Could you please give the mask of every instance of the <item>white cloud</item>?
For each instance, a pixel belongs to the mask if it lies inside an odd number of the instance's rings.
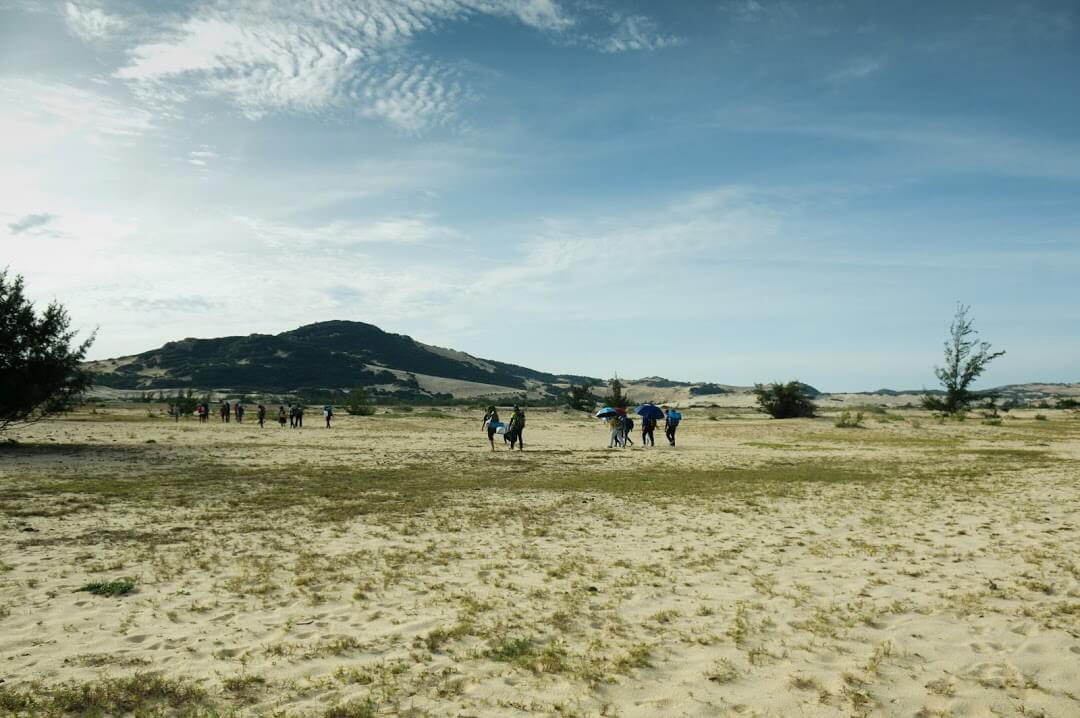
[[[598,43],[599,49],[605,52],[615,53],[630,51],[646,51],[662,49],[676,46],[682,43],[681,39],[673,35],[666,35],[660,32],[656,24],[652,19],[642,15],[615,15],[610,19],[614,28],[612,33]]]
[[[64,18],[69,31],[84,40],[91,41],[103,40],[123,30],[127,24],[123,18],[107,14],[100,7],[68,1],[64,6]]]
[[[862,58],[850,62],[840,69],[832,73],[825,77],[825,81],[839,83],[844,82],[861,80],[876,74],[882,70],[885,65],[884,60],[873,58]]]
[[[462,105],[474,97],[454,66],[411,52],[410,41],[418,35],[432,32],[447,23],[481,15],[509,18],[546,33],[560,34],[575,28],[576,20],[555,0],[328,0],[318,3],[267,3],[256,0],[217,0],[197,7],[191,16],[175,21],[164,33],[130,49],[127,62],[114,76],[132,84],[140,94],[160,104],[181,103],[196,94],[226,98],[252,119],[277,111],[316,113],[349,108],[363,116],[380,119],[409,133],[454,121]],[[592,43],[607,52],[656,49],[676,44],[676,38],[659,33],[651,20],[641,15],[613,16],[611,36]]]
[[[206,6],[173,27],[165,37],[139,45],[130,51],[129,62],[115,74],[156,97],[171,92],[183,99],[189,92],[229,98],[251,119],[279,110],[317,112],[355,104],[364,116],[380,118],[409,132],[448,121],[468,95],[452,70],[436,62],[403,52],[405,43],[416,34],[433,30],[438,24],[475,13],[504,15],[549,32],[570,24],[556,3],[546,0],[332,0],[314,5],[301,4],[279,5],[240,0]]]
[[[395,217],[369,222],[360,222],[341,220],[309,227],[279,223],[246,216],[234,216],[233,220],[249,230],[260,241],[275,247],[304,246],[336,247],[366,244],[400,244],[409,245],[451,239],[459,236],[454,230],[434,223],[423,217]]]
[[[116,100],[105,94],[57,82],[41,82],[24,79],[0,79],[0,156],[29,154],[45,148],[54,148],[63,141],[76,140],[84,144],[99,144],[118,141],[127,142],[151,129],[154,123],[149,112]]]

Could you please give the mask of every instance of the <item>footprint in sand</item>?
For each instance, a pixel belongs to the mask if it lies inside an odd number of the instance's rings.
[[[219,622],[228,621],[232,619],[235,615],[235,613],[226,613],[219,616],[210,619],[215,622]]]
[[[130,636],[126,638],[127,641],[133,643],[141,643],[146,640],[149,636],[146,634],[139,634],[141,635]]]

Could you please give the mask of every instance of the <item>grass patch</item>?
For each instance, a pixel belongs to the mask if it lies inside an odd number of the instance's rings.
[[[132,592],[135,587],[135,582],[125,579],[116,581],[102,582],[91,582],[75,590],[75,592],[88,592],[96,595],[111,596],[121,596]]]
[[[32,714],[98,716],[127,715],[158,715],[168,711],[190,715],[207,706],[207,696],[203,689],[185,680],[167,678],[158,674],[138,673],[130,676],[104,679],[85,683],[66,683],[51,687],[34,686],[31,690],[19,690],[0,687],[0,709],[14,713],[27,712]]]

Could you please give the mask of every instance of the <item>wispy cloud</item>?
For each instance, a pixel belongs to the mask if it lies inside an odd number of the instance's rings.
[[[354,105],[363,116],[377,117],[410,132],[450,120],[467,94],[453,70],[437,62],[402,51],[411,37],[477,12],[509,17],[542,30],[556,32],[573,23],[552,0],[331,0],[316,4],[273,5],[242,0],[203,6],[171,28],[164,36],[132,48],[127,65],[116,71],[116,76],[160,97],[164,92],[181,99],[192,93],[227,97],[252,119],[279,110],[318,112]]]
[[[124,29],[127,24],[123,18],[109,14],[99,7],[94,5],[69,1],[64,4],[64,17],[68,30],[85,41],[97,41],[105,39]]]
[[[348,109],[367,117],[379,119],[410,133],[454,121],[462,105],[475,97],[455,66],[414,52],[410,41],[449,23],[480,15],[507,18],[548,34],[560,35],[574,29],[579,21],[555,0],[328,0],[315,4],[269,4],[252,0],[234,0],[198,5],[193,12],[130,50],[127,63],[115,72],[115,77],[132,84],[143,95],[162,103],[180,103],[197,95],[227,98],[251,119],[278,111],[314,113]],[[642,15],[614,15],[609,33],[592,44],[606,52],[657,49],[677,44],[677,38],[661,33],[651,19]]]
[[[109,141],[127,141],[146,132],[154,126],[152,116],[148,111],[117,100],[106,94],[58,82],[42,82],[26,79],[0,79],[0,154],[21,154],[45,147],[56,147],[58,143],[70,138],[75,138],[85,143],[98,144]]]
[[[260,240],[274,246],[312,246],[335,247],[366,244],[400,244],[409,245],[456,238],[458,234],[452,229],[436,224],[424,217],[393,217],[370,222],[358,222],[341,220],[314,226],[302,226],[285,224],[246,216],[234,216],[233,220],[248,229]]]
[[[829,74],[824,78],[826,82],[839,83],[862,80],[879,73],[885,66],[884,60],[877,58],[861,58],[849,62],[839,69]]]
[[[611,17],[613,32],[599,42],[599,48],[605,52],[614,53],[632,51],[649,51],[672,47],[682,44],[682,40],[678,36],[662,33],[653,19],[643,15],[628,15],[616,14]]]
[[[36,214],[29,214],[7,225],[12,235],[16,235],[41,229],[52,222],[56,219],[56,215],[47,213],[40,213]]]

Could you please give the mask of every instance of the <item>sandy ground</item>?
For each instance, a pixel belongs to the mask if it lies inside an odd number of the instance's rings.
[[[461,411],[339,418],[331,431],[312,412],[303,430],[168,421],[137,409],[78,415],[20,432],[18,445],[0,451],[0,708],[62,713],[59,691],[92,689],[127,676],[163,676],[196,689],[186,698],[153,694],[131,709],[251,715],[579,716],[1080,716],[1080,421],[1055,411],[1044,421],[1025,413],[993,426],[974,421],[941,424],[914,413],[867,417],[862,428],[838,429],[830,418],[779,422],[720,408],[688,414],[675,448],[607,450],[607,430],[596,420],[560,412],[531,411],[525,452],[490,451],[477,415]],[[89,581],[133,579],[136,591],[116,598],[75,591]],[[287,491],[287,503],[264,500],[275,491]],[[396,472],[405,490],[378,472]]]

